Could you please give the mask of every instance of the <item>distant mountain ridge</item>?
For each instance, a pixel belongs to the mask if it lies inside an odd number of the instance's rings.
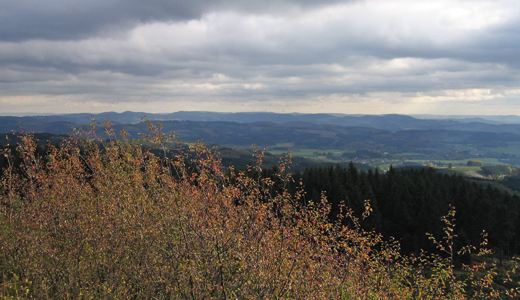
[[[137,124],[145,117],[152,121],[201,121],[205,122],[220,121],[244,123],[259,122],[285,123],[290,122],[301,122],[315,124],[327,124],[348,127],[366,127],[393,131],[406,130],[450,130],[477,131],[501,133],[520,133],[520,116],[456,116],[418,115],[412,116],[395,114],[381,115],[355,115],[333,114],[302,114],[298,113],[284,114],[265,112],[252,112],[230,113],[195,111],[181,111],[172,113],[158,114],[128,111],[123,113],[109,112],[94,114],[85,113],[42,116],[28,116],[24,117],[0,116],[0,132],[19,131],[20,125],[27,130],[60,134],[70,133],[70,128],[88,125],[94,117],[98,123],[105,119],[117,124]]]
[[[261,148],[282,151],[298,149],[310,149],[323,154],[322,150],[335,149],[350,153],[360,150],[380,153],[418,153],[424,157],[465,159],[472,156],[478,148],[481,154],[483,149],[494,149],[498,147],[520,147],[520,124],[492,124],[484,122],[460,121],[452,119],[420,119],[410,116],[393,114],[389,115],[292,114],[265,113],[261,112],[249,113],[181,112],[167,114],[149,114],[138,112],[130,112],[120,113],[109,112],[100,114],[79,114],[25,117],[0,117],[0,133],[19,132],[21,127],[27,132],[44,133],[59,135],[71,134],[74,128],[90,129],[91,117],[98,123],[97,135],[104,137],[103,118],[113,122],[112,128],[118,134],[122,129],[129,133],[131,138],[138,138],[140,133],[148,133],[148,126],[143,120],[143,116],[155,123],[160,123],[164,132],[174,131],[182,142],[201,142],[245,149],[254,144]],[[520,154],[500,152],[499,158],[507,159],[510,164],[520,165]],[[45,139],[57,141],[59,137],[40,135]],[[4,135],[0,135],[0,142],[6,140]]]

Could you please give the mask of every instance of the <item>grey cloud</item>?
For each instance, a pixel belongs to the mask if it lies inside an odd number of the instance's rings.
[[[122,27],[132,26],[138,23],[143,22],[170,20],[178,20],[198,18],[203,11],[204,1],[169,1],[163,0],[147,1],[97,0],[83,0],[73,1],[63,0],[45,1],[23,0],[8,0],[7,9],[2,11],[0,25],[0,39],[8,41],[20,41],[30,39],[42,39],[61,40],[85,38]]]
[[[265,72],[278,65],[312,66],[318,64],[337,64],[345,66],[354,66],[359,63],[352,58],[360,58],[361,63],[373,57],[379,59],[391,59],[403,57],[413,57],[429,59],[448,58],[470,62],[489,63],[501,63],[515,67],[519,61],[516,51],[520,39],[515,38],[518,28],[513,23],[486,30],[470,32],[463,36],[438,42],[437,31],[430,35],[420,29],[411,28],[408,34],[399,33],[403,24],[393,25],[395,33],[367,15],[347,20],[333,20],[315,27],[311,24],[303,24],[282,18],[257,24],[258,28],[247,28],[248,24],[239,13],[231,13],[210,22],[207,35],[192,45],[161,46],[155,53],[144,53],[122,37],[115,39],[92,39],[87,42],[60,42],[30,41],[23,44],[9,44],[1,48],[13,47],[12,53],[4,56],[5,51],[0,49],[0,63],[14,63],[29,66],[52,66],[67,72],[76,73],[88,70],[107,70],[145,76],[159,75],[168,71],[189,68],[193,73],[208,72],[232,73],[236,76],[254,76],[259,66],[266,66]],[[136,1],[127,1],[127,6],[118,16],[137,16],[137,7],[144,8],[139,13],[146,18],[168,17],[168,7],[159,7],[158,12],[147,12],[146,5],[138,6]],[[240,4],[245,9],[255,5],[258,1],[227,1],[221,0],[220,5]],[[266,3],[265,7],[275,7],[274,0]],[[105,4],[108,8],[116,5],[116,0]],[[95,9],[85,9],[93,16]],[[188,12],[178,13],[183,16],[191,16]],[[171,5],[175,2],[163,2],[164,6]],[[311,5],[302,0],[299,5]],[[189,7],[196,12],[196,4]],[[99,8],[95,2],[91,6]]]
[[[435,26],[435,17],[414,17],[384,12],[382,18],[373,13],[373,7],[358,6],[316,7],[316,1],[243,1],[233,0],[160,2],[121,1],[59,2],[53,6],[39,7],[37,2],[20,1],[9,3],[8,11],[17,11],[20,20],[11,17],[11,29],[1,25],[9,22],[0,17],[0,96],[23,94],[46,95],[73,95],[70,101],[93,101],[134,102],[191,100],[196,101],[266,101],[270,99],[307,99],[311,97],[334,95],[363,95],[380,92],[411,93],[456,89],[517,89],[520,76],[519,43],[520,26],[512,17],[502,23],[476,30],[443,29]],[[23,10],[18,3],[33,4],[34,8]],[[335,12],[336,8],[348,12],[344,16]]]
[[[350,0],[328,0],[324,1],[302,0],[267,0],[263,1],[219,0],[77,0],[73,1],[65,0],[5,0],[0,11],[0,40],[7,41],[22,41],[30,39],[73,40],[88,38],[97,35],[106,36],[127,29],[142,23],[166,21],[179,21],[196,19],[213,10],[230,9],[251,12],[261,12],[277,11],[281,8],[303,8],[319,6],[337,2],[344,2]]]
[[[468,42],[466,47],[457,49],[454,51],[460,59],[465,59],[480,62],[493,62],[500,63],[518,68],[520,68],[520,58],[517,51],[520,49],[520,22],[516,22],[507,26],[498,28],[494,28],[478,36]]]

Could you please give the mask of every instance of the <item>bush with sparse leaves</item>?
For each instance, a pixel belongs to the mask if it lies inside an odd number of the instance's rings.
[[[247,177],[245,172],[224,172],[215,152],[201,146],[194,150],[197,158],[192,161],[182,154],[169,155],[164,145],[174,137],[164,135],[157,126],[150,123],[150,133],[144,135],[142,143],[164,150],[164,155],[155,155],[133,141],[116,138],[107,122],[106,129],[110,139],[102,140],[93,136],[94,128],[83,136],[67,139],[58,147],[48,145],[45,157],[35,155],[36,142],[31,134],[24,134],[17,150],[22,160],[21,172],[16,172],[10,164],[6,167],[0,183],[0,297],[26,299],[331,299],[436,299],[493,298],[498,296],[492,285],[492,278],[487,275],[456,279],[450,259],[437,256],[404,257],[399,254],[399,244],[384,242],[380,234],[362,230],[348,207],[343,207],[338,222],[333,223],[327,218],[330,209],[325,196],[320,203],[301,204],[302,191],[291,194],[284,189],[277,193],[272,193],[275,183],[269,179]],[[283,161],[279,167],[279,184],[291,179]],[[341,226],[341,218],[352,218],[351,227]],[[368,217],[371,209],[368,200],[363,217]],[[7,147],[3,154],[10,160],[13,154]],[[452,236],[447,239],[448,251]],[[261,161],[261,151],[256,157]]]

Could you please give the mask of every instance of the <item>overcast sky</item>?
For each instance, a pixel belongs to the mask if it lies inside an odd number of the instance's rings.
[[[2,0],[0,4],[0,113],[58,113],[115,111],[172,112],[182,110],[362,113],[367,114],[403,113],[462,114],[520,114],[520,0],[407,1],[403,0],[261,0]]]

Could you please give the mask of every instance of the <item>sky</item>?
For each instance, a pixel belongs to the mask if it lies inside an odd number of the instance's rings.
[[[320,113],[378,114],[520,115],[520,0],[430,0],[426,1],[386,0],[137,0],[2,0],[0,6],[0,114],[37,114],[122,111],[166,113],[184,110],[235,112],[252,111]]]

